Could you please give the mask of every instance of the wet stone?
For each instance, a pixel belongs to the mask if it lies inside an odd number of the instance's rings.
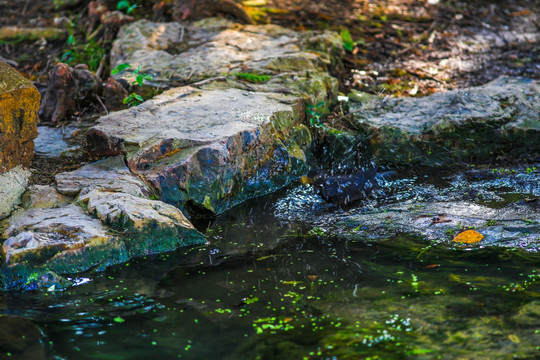
[[[457,161],[467,162],[474,161],[493,162],[499,160],[518,159],[522,161],[528,159],[535,161],[540,149],[540,87],[539,82],[527,79],[502,77],[483,86],[455,90],[445,93],[439,93],[421,98],[373,98],[350,105],[356,120],[356,128],[362,128],[361,133],[370,138],[371,150],[380,162],[392,165],[421,165],[436,166],[453,164]]]
[[[116,239],[108,233],[99,220],[92,218],[77,205],[73,204],[62,207],[48,209],[34,208],[25,210],[11,216],[7,221],[7,227],[2,236],[7,239],[3,244],[2,251],[7,265],[12,265],[20,263],[29,264],[36,266],[46,265],[50,269],[59,273],[66,273],[67,268],[74,270],[87,270],[99,264],[79,257],[77,253],[92,251],[93,246],[97,247],[108,242],[113,243]],[[119,261],[114,255],[103,252],[101,262],[108,265]],[[71,256],[72,263],[58,264],[58,256],[67,259]],[[123,248],[114,246],[119,250],[120,259],[126,260]]]
[[[72,152],[78,150],[80,146],[71,144],[67,142],[78,128],[73,126],[67,126],[63,128],[43,126],[38,126],[38,137],[34,140],[35,146],[35,153],[37,155],[49,158],[56,158],[69,155]]]
[[[198,232],[186,218],[180,210],[173,206],[159,201],[146,199],[123,193],[113,193],[101,190],[93,190],[78,198],[87,208],[90,213],[95,215],[104,223],[119,231],[124,232],[125,243],[129,253],[133,257],[166,251],[170,251],[182,246],[197,244],[202,244],[206,242],[204,235]]]
[[[181,208],[189,202],[193,206],[219,213],[249,198],[264,194],[288,184],[306,170],[309,156],[308,149],[311,142],[310,132],[302,123],[303,104],[301,99],[289,95],[245,91],[234,89],[202,90],[190,86],[170,90],[139,106],[99,118],[98,124],[89,130],[87,139],[91,151],[98,154],[125,154],[130,171],[141,176],[156,189],[161,200]]]

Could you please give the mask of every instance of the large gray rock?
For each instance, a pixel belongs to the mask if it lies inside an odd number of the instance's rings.
[[[372,151],[380,161],[394,165],[448,165],[460,161],[487,161],[492,162],[502,159],[535,159],[540,151],[540,84],[533,80],[502,77],[483,86],[456,90],[445,93],[439,93],[422,98],[388,98],[364,97],[363,101],[350,105],[355,117],[355,124],[362,134],[369,137]]]
[[[224,20],[207,19],[193,23],[155,23],[143,20],[122,27],[111,51],[111,68],[123,63],[128,63],[133,67],[116,75],[134,81],[133,70],[140,67],[139,73],[146,73],[154,78],[147,83],[161,87],[169,87],[187,84],[210,78],[239,72],[272,75],[271,82],[286,85],[296,91],[314,97],[318,94],[304,92],[313,77],[319,77],[325,82],[323,90],[334,98],[337,94],[337,81],[326,74],[326,69],[329,65],[337,66],[344,54],[342,42],[338,34],[331,32],[302,34],[274,25],[249,25],[240,27]],[[295,80],[291,81],[286,77],[282,78],[279,74],[295,74]],[[316,101],[324,101],[327,94],[322,94]]]
[[[21,201],[21,196],[24,192],[28,183],[30,176],[30,171],[20,166],[18,166],[4,173],[0,174],[0,219],[7,217]]]
[[[62,274],[85,271],[95,267],[103,267],[122,262],[128,259],[124,243],[110,233],[103,226],[100,221],[91,217],[79,206],[73,204],[67,206],[49,209],[31,208],[13,215],[7,220],[8,229],[3,233],[3,237],[7,239],[4,243],[2,249],[6,264],[11,266],[18,264],[31,265],[37,268],[44,267],[55,272]]]
[[[171,205],[155,200],[151,200],[124,193],[113,193],[101,190],[93,190],[78,198],[86,206],[89,212],[98,217],[101,221],[114,229],[123,233],[123,237],[130,256],[134,257],[173,250],[181,246],[186,246],[205,242],[204,236],[196,230],[179,209]]]
[[[310,132],[303,124],[303,103],[301,99],[281,94],[244,91],[238,89],[202,90],[190,86],[170,90],[139,106],[102,117],[88,133],[88,142],[92,152],[104,154],[125,154],[130,171],[141,175],[157,189],[162,200],[179,207],[187,205],[205,208],[218,214],[248,198],[268,193],[287,184],[306,170],[309,155],[307,150],[311,142]]]

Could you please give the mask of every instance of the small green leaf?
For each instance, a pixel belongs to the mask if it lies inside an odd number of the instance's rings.
[[[344,48],[348,51],[352,51],[353,50],[355,46],[355,42],[352,38],[351,34],[350,33],[347,29],[344,29],[340,31],[340,35],[342,39],[344,44]]]
[[[111,71],[112,76],[113,75],[116,74],[129,68],[131,68],[131,65],[128,63],[123,63],[118,65]]]
[[[118,323],[122,323],[126,321],[122,318],[123,317],[118,316],[114,318],[114,321]]]
[[[130,1],[126,0],[121,0],[120,2],[119,0],[116,6],[117,10],[121,10],[129,8],[131,5]]]
[[[137,8],[138,5],[136,4],[134,4],[130,6],[126,11],[127,14],[129,14],[136,8]]]

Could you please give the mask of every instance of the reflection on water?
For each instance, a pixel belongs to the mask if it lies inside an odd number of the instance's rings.
[[[188,249],[131,262],[99,274],[77,279],[79,285],[67,292],[3,294],[3,313],[30,318],[45,332],[49,357],[60,359],[291,359],[404,359],[462,358],[477,359],[536,358],[540,350],[540,254],[504,249],[461,249],[441,244],[431,245],[422,239],[403,234],[374,242],[367,238],[353,240],[321,234],[286,215],[295,212],[314,217],[317,212],[340,212],[314,199],[312,193],[296,189],[296,202],[290,199],[291,191],[254,201],[218,218],[207,232],[212,245]]]

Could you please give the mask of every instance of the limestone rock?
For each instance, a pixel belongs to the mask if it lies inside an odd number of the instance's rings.
[[[116,237],[108,233],[99,220],[92,218],[77,205],[72,204],[63,207],[47,209],[35,208],[28,209],[13,215],[7,221],[9,226],[2,236],[7,239],[2,246],[2,251],[7,265],[11,265],[11,269],[4,269],[4,272],[12,272],[17,273],[21,267],[27,272],[27,267],[44,268],[60,274],[74,273],[88,270],[95,267],[104,267],[123,262],[129,259],[123,242]],[[11,274],[12,278],[17,276]]]
[[[208,19],[189,24],[169,23],[156,23],[143,20],[124,26],[120,31],[111,51],[111,68],[123,63],[129,63],[134,68],[141,67],[139,71],[154,77],[147,83],[155,86],[168,87],[192,83],[209,78],[237,72],[244,72],[276,76],[280,74],[292,74],[298,78],[283,84],[282,89],[288,85],[295,85],[299,88],[308,87],[311,75],[319,76],[329,67],[335,67],[344,55],[343,44],[338,34],[329,32],[303,35],[275,25],[249,25],[239,28],[234,28],[230,22],[214,19]],[[337,81],[333,81],[328,93],[337,93]],[[134,80],[128,71],[115,76]],[[277,76],[274,82],[279,81]]]
[[[180,246],[205,243],[205,237],[195,229],[192,224],[188,221],[180,210],[171,205],[159,201],[146,199],[123,193],[116,193],[100,190],[92,190],[78,199],[87,206],[89,212],[95,215],[104,223],[119,231],[123,232],[126,238],[125,243],[129,253],[133,257],[173,250]]]
[[[219,213],[249,198],[267,193],[283,186],[306,171],[309,154],[307,150],[311,142],[310,131],[302,124],[303,114],[302,100],[294,97],[279,94],[243,91],[237,89],[215,90],[200,90],[189,86],[170,90],[139,106],[102,117],[97,125],[88,132],[88,141],[91,151],[103,154],[126,154],[129,168],[134,172],[145,177],[154,187],[163,201],[182,208],[188,203]]]
[[[397,98],[383,99],[371,98],[368,102],[352,105],[357,127],[362,128],[362,134],[369,137],[372,150],[381,162],[397,165],[446,165],[461,161],[486,161],[493,162],[500,159],[534,159],[540,151],[540,85],[537,81],[525,79],[502,77],[483,86],[456,90],[445,93],[438,93],[422,98]]]
[[[76,195],[82,190],[88,191],[92,189],[103,189],[116,192],[122,192],[136,196],[150,196],[152,192],[144,182],[139,178],[131,173],[124,161],[122,156],[116,156],[99,161],[82,167],[74,171],[60,173],[56,175],[57,188],[60,193],[67,195]]]
[[[72,202],[73,199],[70,197],[62,194],[57,191],[54,187],[47,185],[31,185],[27,190],[22,197],[22,206],[25,208],[39,208],[46,209],[59,207],[67,205]]]
[[[16,205],[20,204],[21,196],[24,192],[28,183],[30,176],[30,171],[19,166],[4,173],[0,174],[0,219],[2,219],[9,215],[14,209]]]
[[[31,82],[23,77],[15,70],[5,63],[0,62],[0,174],[19,165],[26,167],[29,166],[32,158],[34,146],[33,141],[37,135],[37,130],[36,128],[38,119],[37,115],[40,99],[40,94]]]

